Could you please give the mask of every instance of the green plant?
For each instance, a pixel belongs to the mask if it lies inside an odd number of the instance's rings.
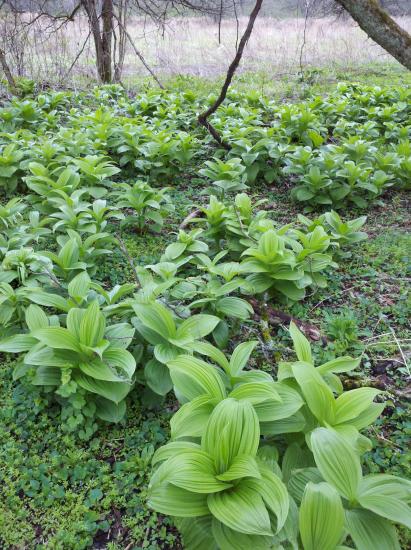
[[[167,187],[160,190],[152,188],[147,182],[139,181],[131,185],[124,183],[118,185],[122,190],[115,193],[119,198],[117,205],[118,208],[131,209],[133,213],[126,216],[121,225],[128,226],[133,225],[137,231],[142,233],[150,229],[155,232],[159,232],[163,226],[164,220],[175,208],[167,194]]]
[[[225,162],[222,161],[217,158],[213,161],[205,161],[207,168],[202,169],[198,172],[212,181],[212,187],[208,188],[207,192],[215,195],[222,199],[229,193],[241,191],[248,188],[245,184],[246,176],[245,171],[245,167],[239,158],[232,158]]]
[[[4,193],[8,195],[13,192],[15,192],[22,177],[21,164],[24,156],[24,152],[18,149],[15,144],[9,144],[2,149],[0,156],[0,188]]]
[[[154,358],[145,364],[144,375],[148,385],[156,394],[165,395],[173,386],[165,363],[187,350],[191,352],[202,338],[212,332],[220,320],[218,317],[202,314],[192,316],[184,320],[175,320],[170,310],[158,302],[148,304],[140,303],[134,303],[133,308],[137,317],[132,319],[133,324],[144,341],[153,347]]]
[[[149,504],[157,511],[175,516],[187,548],[207,547],[231,550],[253,546],[262,549],[280,545],[311,550],[341,547],[349,534],[358,549],[371,550],[379,546],[400,548],[392,522],[411,525],[411,514],[408,504],[411,492],[411,483],[389,475],[363,475],[360,456],[372,445],[359,431],[374,421],[385,405],[372,403],[380,391],[366,387],[344,392],[337,374],[355,369],[360,362],[349,357],[337,358],[318,367],[314,367],[310,343],[292,323],[290,329],[298,361],[280,364],[278,383],[264,372],[243,370],[256,342],[242,343],[234,352],[229,362],[219,350],[207,344],[197,345],[197,351],[210,357],[219,364],[218,368],[187,355],[168,362],[176,393],[184,404],[171,420],[173,441],[156,451],[153,464],[161,463],[153,475],[150,485]],[[276,391],[281,387],[300,396],[299,400]],[[280,420],[267,421],[267,416],[277,411],[283,414]],[[226,384],[234,384],[234,389],[227,395]],[[260,441],[260,433],[270,437]]]
[[[183,534],[195,543],[208,544],[210,548],[226,548],[228,540],[232,548],[239,548],[260,541],[264,542],[275,533],[279,533],[285,524],[289,508],[289,499],[286,488],[279,477],[272,472],[257,455],[260,434],[257,416],[251,404],[227,398],[215,407],[205,428],[200,444],[188,442],[172,443],[158,451],[154,458],[155,462],[164,461],[152,477],[150,485],[149,504],[157,511],[182,518],[199,518],[195,520],[177,522]]]
[[[32,381],[33,385],[51,386],[57,394],[64,398],[73,398],[79,387],[98,397],[93,400],[96,406],[96,414],[101,419],[114,422],[118,421],[124,416],[126,408],[124,399],[131,389],[136,364],[133,356],[126,350],[131,340],[134,330],[124,325],[116,325],[106,326],[106,322],[97,302],[93,301],[86,309],[73,307],[67,312],[66,327],[59,326],[55,317],[49,318],[39,306],[33,304],[26,309],[25,318],[29,333],[9,337],[0,342],[0,351],[12,353],[27,352],[19,368],[18,376],[32,368],[36,370]],[[120,338],[121,333],[127,334],[127,338]]]

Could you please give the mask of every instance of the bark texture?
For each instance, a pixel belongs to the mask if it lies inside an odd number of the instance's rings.
[[[16,91],[16,84],[13,76],[10,69],[9,65],[8,65],[4,51],[0,48],[0,64],[3,70],[7,80],[10,89],[14,94]]]
[[[381,6],[378,0],[336,0],[352,17],[367,34],[372,39],[383,48],[408,69],[411,70],[411,36],[406,30],[399,26],[396,22]]]

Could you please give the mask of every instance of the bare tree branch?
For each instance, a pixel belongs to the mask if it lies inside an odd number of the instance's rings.
[[[150,68],[142,54],[139,51],[136,47],[131,36],[130,35],[127,30],[117,16],[115,16],[120,28],[122,29],[125,35],[128,39],[135,53],[139,58],[147,70],[151,75],[161,89],[165,89],[163,85],[158,78],[151,68]]]
[[[233,77],[238,67],[242,57],[244,49],[251,35],[255,21],[262,6],[263,0],[256,0],[255,5],[250,15],[248,23],[243,35],[241,38],[235,57],[230,65],[223,85],[218,98],[207,110],[198,116],[198,122],[207,129],[216,141],[227,150],[231,149],[230,145],[223,141],[220,135],[211,123],[207,120],[209,116],[213,114],[223,102],[226,98],[227,92]]]

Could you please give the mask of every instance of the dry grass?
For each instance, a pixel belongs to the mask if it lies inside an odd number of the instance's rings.
[[[135,17],[129,21],[129,31],[137,47],[141,51],[152,68],[160,75],[193,75],[207,77],[223,74],[234,53],[236,38],[236,24],[234,20],[224,20],[222,28],[222,43],[218,45],[218,26],[212,20],[201,18],[178,18],[170,20],[164,33],[160,32],[155,26]],[[29,38],[20,72],[26,76],[39,80],[46,80],[52,83],[95,79],[93,44],[90,39],[69,76],[68,70],[87,37],[87,26],[84,20],[79,19],[56,34],[37,29]],[[328,19],[310,19],[307,24],[305,45],[302,56],[303,67],[317,67],[350,69],[371,64],[387,63],[394,60],[372,41],[351,21]],[[241,70],[263,71],[271,75],[280,74],[294,74],[300,70],[300,56],[304,30],[304,19],[285,19],[261,18],[257,23],[242,61]],[[124,70],[124,75],[127,80],[146,75],[146,70],[128,44]],[[398,22],[407,29],[411,29],[411,18],[401,18]],[[240,35],[246,23],[246,18],[240,18]]]

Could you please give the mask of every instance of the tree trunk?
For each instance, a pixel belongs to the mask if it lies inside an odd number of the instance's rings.
[[[6,77],[10,90],[14,93],[16,93],[16,84],[14,78],[12,74],[9,66],[6,59],[4,51],[0,48],[0,65],[1,65]]]
[[[112,0],[103,0],[101,17],[103,21],[103,31],[101,31],[100,24],[100,19],[97,10],[97,4],[96,0],[81,0],[87,15],[91,33],[92,33],[95,46],[97,70],[100,81],[104,83],[110,83],[112,78],[111,70],[112,64],[112,49],[113,27],[113,4]]]
[[[411,70],[411,35],[396,23],[381,6],[377,0],[336,0],[352,17],[367,34],[371,38],[408,69]]]
[[[109,84],[112,80],[112,51],[113,29],[113,0],[103,0],[102,9],[102,28],[103,26],[102,35],[102,81]]]

